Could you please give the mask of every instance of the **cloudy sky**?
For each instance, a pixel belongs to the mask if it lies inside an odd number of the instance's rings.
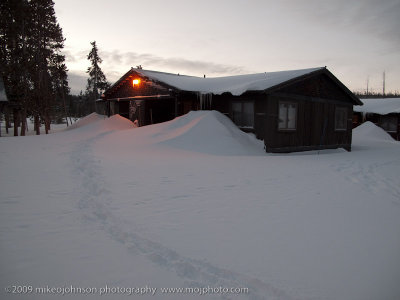
[[[207,0],[153,0],[149,1],[115,0],[54,0],[56,13],[66,39],[65,50],[72,94],[85,89],[87,76],[85,72],[89,64],[86,58],[91,48],[90,42],[96,40],[103,62],[101,66],[108,80],[113,83],[131,68],[141,64],[146,69],[199,76],[205,74],[209,77],[295,69],[325,66],[351,90],[364,91],[369,81],[369,90],[382,92],[382,76],[386,72],[386,91],[400,91],[400,0]]]

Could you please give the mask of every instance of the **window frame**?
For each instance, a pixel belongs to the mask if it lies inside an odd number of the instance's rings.
[[[239,127],[239,128],[248,129],[254,129],[255,127],[255,104],[254,100],[233,100],[230,105],[231,113],[231,118],[235,125]],[[244,105],[247,104],[251,104],[252,108],[252,122],[251,126],[249,126],[243,125],[243,121],[242,124],[238,124],[235,120],[234,116],[234,112],[233,108],[234,104],[240,104],[240,112],[242,120],[243,120],[244,109]]]
[[[335,131],[347,131],[348,129],[348,108],[344,106],[336,106],[335,108],[334,123],[334,127]],[[337,125],[341,125],[342,124],[338,124],[338,113],[339,111],[343,111],[345,113],[344,118],[344,127],[340,127]]]
[[[279,101],[278,104],[278,110],[277,127],[278,131],[285,132],[293,132],[297,131],[298,123],[297,125],[298,119],[298,103],[293,101]],[[294,128],[289,128],[289,107],[290,105],[295,107],[295,115]],[[286,110],[285,108],[286,112],[285,127],[280,127],[281,125],[280,126],[281,105],[285,105],[286,104],[287,105]]]

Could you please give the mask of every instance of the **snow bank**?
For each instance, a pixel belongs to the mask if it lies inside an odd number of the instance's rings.
[[[167,123],[163,129],[156,135],[161,139],[160,144],[167,145],[171,147],[186,150],[203,153],[218,155],[243,155],[256,154],[265,155],[263,148],[263,143],[252,136],[241,131],[229,118],[217,111],[192,111]]]
[[[104,119],[102,122],[102,126],[103,126],[108,129],[113,130],[123,130],[135,128],[133,122],[119,115],[114,115],[109,118]]]
[[[134,127],[133,122],[119,115],[114,115],[108,118],[106,116],[100,115],[96,113],[93,113],[81,119],[67,129],[71,129],[82,128],[95,130],[106,131],[121,130],[130,129]]]
[[[394,140],[387,132],[380,127],[369,121],[368,121],[353,129],[353,139],[357,141],[363,141],[374,140],[382,142],[393,142]]]
[[[77,128],[84,126],[85,126],[94,122],[96,122],[102,119],[104,119],[104,117],[94,112],[82,118],[78,121],[70,126],[68,129],[72,129]]]

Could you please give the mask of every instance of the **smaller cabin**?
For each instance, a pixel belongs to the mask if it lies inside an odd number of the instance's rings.
[[[400,98],[368,98],[366,99],[362,99],[364,106],[355,108],[353,116],[353,123],[355,127],[366,121],[370,121],[383,129],[396,140],[400,141]]]

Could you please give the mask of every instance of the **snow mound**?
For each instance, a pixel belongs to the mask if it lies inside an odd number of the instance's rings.
[[[91,130],[100,131],[106,131],[121,130],[130,129],[134,127],[133,122],[117,114],[112,116],[108,118],[104,116],[100,115],[96,113],[93,113],[83,118],[68,128],[71,129],[82,128]]]
[[[373,123],[369,121],[367,121],[353,130],[353,139],[357,141],[368,140],[375,140],[383,142],[387,141],[391,142],[395,140],[384,130]]]
[[[114,115],[101,121],[102,124],[101,125],[110,130],[122,130],[135,128],[133,122],[126,118],[119,115],[119,114],[115,114],[117,115]]]
[[[100,115],[94,112],[84,117],[75,123],[71,125],[68,129],[72,129],[77,128],[84,126],[85,126],[94,122],[96,122],[104,118]]]
[[[229,118],[217,111],[192,111],[185,115],[168,122],[162,131],[155,135],[160,137],[159,144],[167,145],[174,148],[203,153],[217,155],[243,155],[256,154],[265,155],[262,141],[257,140],[255,137],[240,130]]]

